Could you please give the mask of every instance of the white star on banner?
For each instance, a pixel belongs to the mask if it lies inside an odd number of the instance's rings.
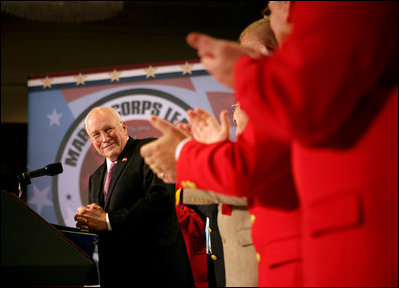
[[[50,186],[48,186],[42,190],[38,189],[34,184],[33,186],[33,190],[34,194],[33,198],[29,201],[29,204],[32,205],[32,204],[36,205],[36,212],[40,214],[41,213],[44,206],[53,206],[53,204],[48,198],[48,194],[50,190]]]
[[[88,76],[84,75],[83,75],[80,73],[76,76],[73,77],[76,79],[76,85],[78,86],[80,84],[85,85],[85,78]]]
[[[182,69],[182,73],[183,75],[188,74],[192,74],[191,68],[192,70],[193,65],[191,65],[186,61],[184,65],[180,65],[181,69]]]
[[[115,69],[110,73],[109,74],[111,77],[111,82],[115,81],[119,82],[120,81],[119,76],[121,73],[122,72],[117,72],[117,70]]]
[[[41,80],[43,84],[43,88],[47,88],[45,87],[51,88],[51,83],[53,80],[53,79],[48,77],[47,75],[46,78],[42,79]]]
[[[146,73],[146,78],[150,78],[151,77],[155,78],[155,73],[157,69],[151,66],[150,66],[146,69],[144,69]]]
[[[57,114],[56,110],[54,107],[52,114],[48,114],[47,116],[50,120],[49,126],[51,127],[51,126],[55,124],[59,126],[60,126],[60,124],[59,119],[64,115],[62,114]]]

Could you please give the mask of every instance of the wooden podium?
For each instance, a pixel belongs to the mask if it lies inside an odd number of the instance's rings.
[[[1,193],[1,275],[0,282],[3,287],[30,286],[78,286],[98,284],[98,278],[96,266],[92,258],[56,228],[41,217],[13,194],[2,190]]]

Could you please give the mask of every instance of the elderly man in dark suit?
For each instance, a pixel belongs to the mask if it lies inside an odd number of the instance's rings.
[[[85,123],[88,134],[96,150],[107,159],[91,176],[89,182],[89,205],[80,207],[75,216],[77,226],[92,231],[97,231],[100,237],[99,246],[99,252],[100,282],[101,286],[113,286],[135,284],[154,285],[193,286],[193,279],[187,252],[176,215],[174,207],[174,185],[164,184],[162,180],[157,177],[145,163],[139,152],[140,147],[152,139],[137,140],[128,136],[126,125],[116,110],[110,107],[96,107],[88,113]]]

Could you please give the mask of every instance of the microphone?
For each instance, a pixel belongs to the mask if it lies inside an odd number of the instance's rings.
[[[53,176],[59,174],[63,172],[63,168],[61,163],[57,161],[57,163],[50,164],[46,166],[43,168],[29,172],[30,171],[23,172],[17,176],[21,185],[24,184],[29,184],[31,183],[30,179],[33,178],[47,175],[49,176]]]
[[[28,173],[30,178],[33,178],[47,175],[49,176],[53,176],[59,174],[63,172],[63,168],[61,163],[59,162],[51,164],[50,164],[46,166],[43,168],[29,172],[26,173]]]
[[[47,175],[49,176],[53,176],[59,174],[63,172],[63,168],[61,162],[56,162],[58,163],[53,163],[48,165],[43,168],[32,171],[31,172],[27,171],[22,173],[18,175],[18,181],[19,183],[18,187],[19,193],[19,198],[21,197],[25,189],[25,185],[30,184],[31,182],[30,178],[33,178]]]

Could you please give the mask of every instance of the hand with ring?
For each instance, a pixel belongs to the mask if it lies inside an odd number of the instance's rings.
[[[164,173],[163,180],[166,183],[175,183],[176,179],[176,162],[175,153],[178,146],[181,141],[190,136],[183,132],[167,121],[154,115],[152,115],[149,120],[152,126],[163,134],[160,138],[144,145],[141,147],[140,152],[146,163],[150,166],[151,170],[158,175],[162,172]]]
[[[164,172],[160,172],[156,166],[154,165],[150,165],[150,168],[159,178],[164,179],[165,175],[165,173]]]
[[[156,166],[154,165],[150,165],[150,169],[156,174],[158,174],[159,171],[158,170]]]

